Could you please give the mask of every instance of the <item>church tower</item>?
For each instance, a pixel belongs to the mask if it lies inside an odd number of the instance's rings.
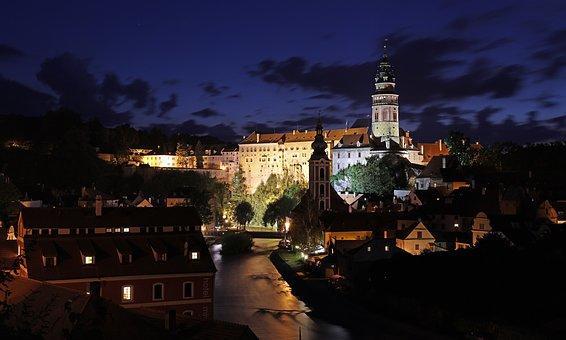
[[[309,160],[309,190],[311,195],[317,203],[319,211],[330,210],[330,186],[331,162],[326,152],[327,144],[324,139],[322,123],[320,117],[316,127],[316,137],[311,145],[313,152]]]
[[[376,92],[372,96],[372,120],[371,131],[372,137],[378,141],[385,141],[392,140],[399,144],[399,123],[398,96],[395,91],[395,78],[393,73],[393,69],[389,61],[387,53],[387,46],[384,44],[384,53],[379,63],[378,70],[375,80],[375,86]]]

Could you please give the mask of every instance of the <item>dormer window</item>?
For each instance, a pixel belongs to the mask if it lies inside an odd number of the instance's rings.
[[[191,252],[191,260],[197,260],[201,257],[200,256],[199,252],[195,251]]]
[[[158,256],[158,260],[161,261],[167,261],[167,253],[165,252],[161,253],[159,253]]]
[[[42,256],[43,263],[44,267],[55,267],[57,264],[57,257],[55,256]]]
[[[162,262],[167,261],[167,248],[164,243],[160,240],[151,240],[150,245],[151,248],[156,262]]]
[[[82,262],[86,265],[94,264],[95,258],[94,256],[84,256],[84,262]]]

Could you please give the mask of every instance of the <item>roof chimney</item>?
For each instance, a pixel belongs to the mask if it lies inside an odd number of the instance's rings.
[[[446,157],[442,157],[442,168],[445,169],[446,167]]]
[[[442,151],[442,139],[440,139],[439,142],[439,150]]]
[[[102,199],[101,195],[96,195],[95,202],[95,215],[97,216],[101,216],[102,214]]]
[[[260,135],[258,132],[256,135],[256,143],[259,143],[260,141]]]
[[[176,327],[176,311],[174,310],[168,310],[167,312],[166,310],[165,321],[165,329],[168,331],[175,331]]]

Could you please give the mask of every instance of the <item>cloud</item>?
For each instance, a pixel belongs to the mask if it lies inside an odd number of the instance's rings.
[[[24,56],[26,55],[20,50],[11,46],[4,44],[0,44],[0,61],[14,59],[20,58]]]
[[[335,95],[324,93],[326,94],[320,94],[307,97],[306,99],[331,99],[335,98]]]
[[[212,136],[227,142],[234,142],[240,139],[241,136],[237,134],[231,126],[222,123],[213,126],[209,126],[199,123],[193,119],[189,119],[179,124],[152,124],[145,129],[151,129],[156,128],[167,134],[185,134],[203,136],[207,135]]]
[[[493,122],[491,118],[494,114],[499,113],[502,109],[489,106],[475,112],[466,110],[453,106],[430,105],[417,112],[403,114],[420,123],[417,129],[412,132],[416,141],[432,141],[447,136],[450,131],[455,130],[462,131],[473,139],[485,144],[501,141],[511,141],[519,143],[528,143],[564,139],[566,135],[566,129],[564,123],[564,116],[546,120],[538,120],[536,111],[527,112],[528,119],[524,122],[518,122],[509,116],[500,122]]]
[[[163,81],[164,86],[165,85],[172,86],[177,85],[181,82],[180,79],[174,78],[170,78],[172,79],[167,79]]]
[[[228,86],[218,86],[213,82],[206,82],[199,84],[199,85],[205,93],[206,94],[212,97],[215,97],[221,95],[230,89],[229,88]]]
[[[203,118],[207,118],[216,116],[220,116],[221,114],[215,110],[210,108],[206,108],[198,111],[192,112],[189,114],[191,115]]]
[[[177,101],[178,97],[176,93],[174,93],[170,95],[169,99],[168,99],[164,101],[159,104],[159,111],[158,115],[159,117],[163,117],[166,115],[173,109],[178,106]]]
[[[80,58],[70,53],[65,53],[53,58],[45,59],[37,75],[38,80],[52,89],[58,96],[58,105],[66,107],[79,113],[86,118],[98,118],[103,124],[112,125],[127,123],[135,113],[156,114],[155,104],[156,100],[153,94],[153,90],[148,82],[140,78],[136,78],[126,83],[122,82],[115,73],[109,73],[105,75],[103,81],[99,83],[97,79],[89,70],[89,60]]]
[[[242,98],[242,94],[240,93],[236,93],[231,95],[226,96],[227,99],[240,99]]]
[[[37,116],[42,115],[49,110],[54,108],[56,102],[56,98],[46,93],[40,92],[18,82],[5,78],[0,75],[0,114],[14,114],[30,116]]]
[[[512,97],[521,89],[526,71],[521,65],[496,65],[488,59],[476,59],[468,62],[469,57],[459,59],[455,57],[463,52],[469,52],[478,47],[478,43],[460,38],[411,38],[394,34],[391,40],[396,47],[391,57],[392,63],[396,70],[399,91],[404,104],[416,106],[428,104],[432,101],[459,99],[483,95],[495,98]],[[354,108],[368,105],[373,89],[373,78],[377,68],[377,60],[356,64],[333,64],[311,63],[301,57],[293,57],[282,61],[267,59],[262,61],[247,71],[250,76],[259,78],[264,82],[290,88],[298,86],[306,90],[316,91],[333,96],[339,96],[350,100]],[[455,65],[462,71],[458,72],[454,70]],[[319,93],[317,99],[321,98]]]
[[[515,7],[513,6],[506,6],[496,9],[487,11],[477,14],[466,16],[462,16],[455,19],[449,22],[448,27],[449,29],[457,31],[465,31],[474,26],[483,26],[492,22],[500,19],[508,15],[514,11]]]
[[[566,56],[564,52],[566,49],[566,29],[554,31],[548,34],[544,41],[544,47],[533,54],[532,57],[542,63],[543,63],[543,67],[539,71],[540,76],[543,78],[555,78],[559,76],[564,68],[566,68]]]

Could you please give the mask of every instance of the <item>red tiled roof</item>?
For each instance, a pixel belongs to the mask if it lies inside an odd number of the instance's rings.
[[[21,217],[25,228],[78,228],[101,227],[132,227],[175,226],[193,226],[202,225],[202,221],[194,207],[152,207],[141,209],[134,207],[123,207],[119,208],[103,207],[101,216],[96,216],[94,208],[23,208],[21,211]]]
[[[80,279],[81,278],[164,274],[209,273],[217,271],[216,270],[204,239],[200,232],[183,232],[179,233],[145,234],[113,235],[66,236],[25,239],[28,272],[30,278],[41,280]],[[91,244],[92,250],[87,253],[95,256],[95,263],[91,265],[83,265],[81,254],[81,242],[86,242]],[[167,253],[167,260],[163,262],[155,262],[151,245],[156,243],[161,244]],[[54,251],[57,257],[57,263],[55,267],[44,267],[42,256],[47,248],[50,254]],[[120,263],[117,252],[124,247],[131,249],[132,255],[132,263]],[[187,242],[189,251],[199,251],[201,257],[197,260],[191,260],[184,255],[185,243]]]
[[[297,142],[306,141],[314,141],[316,134],[315,130],[306,130],[301,131],[280,133],[267,133],[263,134],[254,132],[239,143],[242,144],[254,144],[258,143],[258,134],[259,136],[259,143]],[[328,130],[324,131],[325,141],[336,141],[341,139],[345,135],[358,135],[367,134],[368,128],[366,127],[359,128],[340,129]]]

